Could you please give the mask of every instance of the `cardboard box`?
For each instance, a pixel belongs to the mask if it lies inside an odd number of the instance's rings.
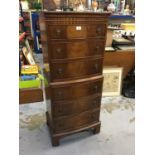
[[[107,34],[106,45],[104,46],[109,47],[113,46],[112,45],[113,35],[113,30],[111,29],[107,29]]]

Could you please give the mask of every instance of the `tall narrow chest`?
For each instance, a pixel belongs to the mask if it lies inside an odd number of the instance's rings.
[[[44,61],[44,73],[46,81],[45,84],[45,89],[47,108],[47,114],[46,112],[47,122],[51,135],[52,142],[54,146],[59,145],[59,139],[70,134],[71,134],[90,129],[94,133],[99,133],[101,124],[99,119],[100,113],[101,98],[102,94],[103,77],[102,73],[103,67],[105,45],[106,39],[107,25],[109,14],[107,13],[95,13],[73,12],[43,12],[40,17],[40,21],[41,37]]]

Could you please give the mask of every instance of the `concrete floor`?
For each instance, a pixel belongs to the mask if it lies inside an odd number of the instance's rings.
[[[121,96],[119,97],[104,97],[102,100],[102,105],[100,119],[102,124],[101,129],[101,133],[94,135],[89,132],[84,132],[73,135],[66,137],[60,141],[60,147],[52,147],[49,132],[45,122],[45,113],[46,107],[45,103],[41,102],[29,104],[21,105],[19,109],[20,111],[20,131],[19,135],[20,141],[20,155],[134,155],[134,137],[135,139],[134,122],[135,119],[134,114],[134,105],[135,99],[129,99]]]

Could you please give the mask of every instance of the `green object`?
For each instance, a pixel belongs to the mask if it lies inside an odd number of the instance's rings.
[[[41,80],[39,79],[35,79],[35,80],[21,81],[20,79],[19,83],[19,87],[20,89],[27,88],[39,88],[41,85]]]
[[[41,8],[41,3],[35,2],[32,3],[32,8],[38,10],[42,9]]]
[[[49,84],[46,78],[44,78],[44,82],[45,86],[49,86]]]
[[[38,76],[40,80],[44,80],[44,76],[42,74],[38,74]]]
[[[34,80],[30,80],[24,81],[23,82],[21,78],[19,78],[19,87],[20,89],[29,88],[40,88],[43,81],[47,87],[48,83],[46,79],[47,78],[43,78],[45,77],[41,74],[38,74],[37,78]]]

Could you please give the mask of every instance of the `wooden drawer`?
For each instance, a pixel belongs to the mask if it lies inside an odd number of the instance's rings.
[[[53,105],[53,117],[58,117],[72,115],[86,111],[93,109],[100,108],[101,100],[101,96],[96,96],[98,97],[94,96],[96,97],[89,96],[88,98],[84,99],[80,99],[71,101],[61,102],[55,102]]]
[[[64,42],[52,42],[49,44],[50,48],[50,50],[49,54],[51,59],[70,59],[86,57],[93,56],[103,56],[104,50],[105,49],[104,44],[104,40],[98,39],[91,39],[86,41],[84,40],[80,41]]]
[[[60,25],[62,26],[54,26],[48,25],[49,34],[48,34],[50,39],[78,39],[76,38],[81,39],[85,39],[87,36],[87,27],[84,25],[80,25],[66,26]]]
[[[82,25],[78,24],[80,25],[73,25],[69,26],[63,25],[56,25],[58,26],[48,25],[47,27],[48,31],[48,35],[50,39],[78,39],[95,38],[104,38],[106,33],[106,26],[105,24],[93,25]]]
[[[88,31],[87,35],[88,34],[87,36],[88,38],[91,37],[95,38],[93,37],[98,38],[104,38],[106,34],[106,24],[100,24],[98,25],[93,25],[87,26],[87,31]]]
[[[87,36],[87,26],[85,25],[74,25],[72,26],[67,26],[67,38],[70,39],[78,38],[83,39],[81,38],[85,39]]]
[[[99,120],[99,110],[94,110],[96,111],[91,111],[82,113],[78,115],[72,116],[74,117],[69,117],[61,119],[54,120],[54,133],[57,133],[63,131],[67,131],[80,128],[80,127],[96,122],[100,121]]]
[[[71,100],[78,99],[80,98],[97,94],[100,94],[101,96],[102,90],[102,86],[103,78],[100,78],[96,80],[92,80],[85,82],[79,82],[72,84],[67,84],[56,86],[52,86],[51,89],[51,99],[53,102],[56,101]]]
[[[51,81],[59,81],[72,79],[83,78],[83,77],[97,75],[102,74],[103,58],[101,57],[102,58],[95,59],[91,60],[93,59],[86,60],[88,59],[81,60],[60,62],[56,63],[51,63]]]
[[[46,35],[48,35],[50,39],[66,39],[66,26],[58,26],[60,25],[54,26],[48,25],[47,30],[48,28],[48,34]]]

